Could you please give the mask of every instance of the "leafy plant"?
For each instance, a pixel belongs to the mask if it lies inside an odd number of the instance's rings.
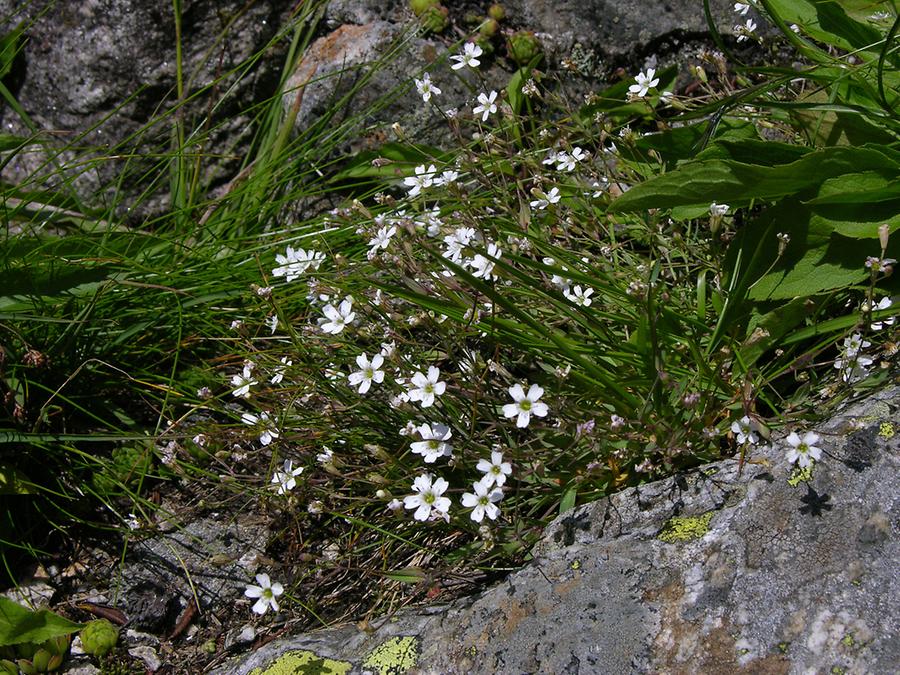
[[[0,597],[0,669],[11,675],[40,673],[54,671],[60,667],[67,651],[71,634],[81,630],[82,626],[45,609],[31,610],[3,597]]]

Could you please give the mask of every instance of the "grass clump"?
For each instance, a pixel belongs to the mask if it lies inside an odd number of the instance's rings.
[[[39,505],[29,528],[68,527],[80,520],[150,537],[162,510],[150,489],[180,495],[182,517],[212,509],[263,514],[274,526],[269,577],[253,593],[283,594],[309,623],[376,612],[485,580],[523,563],[545,523],[578,504],[750,448],[779,428],[841,397],[885,382],[895,351],[892,302],[898,174],[896,49],[889,38],[897,26],[854,19],[866,30],[829,34],[812,4],[797,0],[784,9],[762,1],[755,18],[768,15],[807,60],[800,73],[774,67],[752,72],[720,53],[709,53],[689,84],[673,68],[647,69],[575,104],[554,81],[568,76],[535,71],[539,50],[521,57],[504,91],[489,90],[478,69],[481,48],[467,42],[448,63],[473,93],[470,101],[445,101],[433,85],[422,91],[424,113],[442,119],[453,142],[439,149],[418,143],[399,128],[383,148],[346,159],[336,153],[358,120],[292,134],[298,106],[282,109],[283,88],[257,109],[255,150],[225,194],[212,199],[187,160],[190,134],[182,117],[158,122],[176,125],[165,165],[173,184],[172,210],[139,228],[116,225],[116,207],[97,215],[67,208],[49,233],[34,211],[7,208],[6,274],[13,284],[0,300],[6,353],[1,372],[9,415],[0,474]],[[292,41],[283,83],[312,36],[313,14],[304,14],[281,38]],[[335,208],[292,218],[297,205],[327,194]]]

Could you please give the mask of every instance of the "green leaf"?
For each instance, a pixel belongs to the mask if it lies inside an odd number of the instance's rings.
[[[70,621],[61,616],[45,609],[33,611],[4,597],[0,597],[0,646],[14,645],[24,643],[30,643],[39,644],[56,637],[74,633],[81,629],[82,625]]]
[[[0,39],[0,79],[4,78],[11,72],[14,61],[21,48],[22,39],[24,32],[24,24],[20,24],[15,28]]]
[[[415,146],[394,142],[388,142],[376,151],[369,151],[358,154],[347,166],[334,177],[335,181],[364,178],[401,178],[412,173],[411,167],[425,163],[446,163],[451,158],[448,154],[436,148],[424,146]],[[373,166],[372,162],[376,159],[390,160],[385,166]]]
[[[512,75],[507,86],[508,100],[511,108],[514,114],[518,115],[521,111],[524,100],[524,96],[522,93],[522,86],[531,75],[531,68],[521,68]]]
[[[33,494],[32,483],[24,473],[14,466],[6,464],[0,464],[0,495],[16,495]]]
[[[878,172],[871,171],[843,175],[838,178],[826,180],[822,185],[819,191],[819,196],[804,203],[811,205],[836,204],[860,204],[877,202],[892,201],[900,199],[900,181],[889,179]]]
[[[741,348],[741,362],[744,367],[750,367],[768,350],[781,343],[781,339],[809,316],[811,312],[807,297],[799,297],[779,306],[775,309],[751,321],[748,326],[748,336]]]
[[[691,205],[708,205],[713,201],[732,204],[745,204],[754,199],[773,200],[799,193],[819,185],[826,179],[860,171],[876,171],[898,175],[900,168],[888,149],[868,147],[855,148],[833,147],[810,152],[794,162],[771,167],[721,159],[691,161],[672,171],[636,185],[613,202],[608,209],[613,212],[620,212]]]
[[[670,129],[662,132],[646,134],[636,141],[635,148],[642,153],[636,156],[627,145],[619,149],[623,156],[645,162],[649,159],[647,152],[651,150],[655,151],[667,162],[690,159],[695,156],[709,130],[709,121],[704,121],[698,124]],[[758,138],[755,125],[743,120],[725,119],[719,124],[714,133],[717,143],[726,138]]]
[[[577,489],[573,487],[568,489],[563,495],[560,501],[559,514],[561,515],[574,508],[577,496]]]
[[[416,584],[422,581],[426,577],[425,573],[421,568],[413,566],[396,570],[384,572],[384,576],[392,580],[409,584]]]

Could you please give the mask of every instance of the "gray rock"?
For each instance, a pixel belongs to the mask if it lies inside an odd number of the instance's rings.
[[[145,124],[176,106],[176,70],[175,25],[171,2],[167,0],[42,0],[24,3],[16,0],[0,0],[0,17],[8,17],[0,29],[6,31],[24,21],[27,41],[14,71],[14,94],[38,129],[51,133],[50,141],[98,147],[117,154],[136,153],[129,161],[104,161],[91,172],[72,168],[76,190],[83,199],[110,185],[124,171],[136,194],[148,187],[137,183],[144,172],[156,164],[152,153],[166,149],[173,117],[144,130]],[[215,93],[197,93],[262,48],[282,25],[287,11],[296,4],[293,0],[187,0],[183,1],[182,38],[186,98],[193,97],[179,114],[199,126],[213,102],[228,90],[228,95],[217,107],[207,129],[208,139],[196,148],[209,153],[226,155],[249,139],[249,119],[237,112],[274,91],[282,53],[271,49],[250,77],[237,82],[233,74],[223,78]],[[19,156],[3,170],[3,177],[14,182],[56,170],[42,166],[47,154],[33,151]],[[0,108],[0,120],[6,133],[29,135],[28,127],[10,108]],[[228,177],[243,156],[237,152],[225,161],[211,162],[206,180]],[[62,176],[54,175],[47,182],[59,185]],[[71,162],[77,158],[72,152],[60,159]]]
[[[142,661],[149,672],[154,672],[159,670],[162,665],[162,661],[154,648],[147,645],[143,645],[131,648],[127,651],[131,656]]]
[[[684,38],[697,37],[707,33],[708,28],[702,3],[688,0],[660,3],[650,3],[631,0],[505,0],[502,4],[506,10],[508,23],[537,32],[558,51],[571,50],[576,42],[609,56],[639,52],[652,43],[671,35]],[[736,20],[731,1],[711,0],[710,5],[714,19],[721,32],[728,33]]]
[[[783,447],[755,450],[743,466],[730,458],[694,472],[635,488],[571,511],[549,524],[534,552],[534,562],[477,597],[407,612],[374,623],[368,634],[353,626],[338,627],[275,641],[217,670],[220,675],[244,673],[270,665],[345,668],[339,672],[502,673],[721,673],[894,672],[900,660],[900,577],[895,573],[900,552],[897,523],[900,518],[900,439],[897,413],[900,389],[894,388],[853,406],[818,427],[826,454],[808,482],[788,483],[792,475]]]
[[[471,109],[477,92],[505,89],[514,66],[501,57],[484,56],[477,76],[466,70],[453,72],[445,61],[464,32],[439,36],[419,36],[405,3],[333,2],[329,5],[327,26],[335,26],[338,19],[347,22],[315,41],[297,67],[284,101],[287,112],[297,105],[296,129],[302,136],[318,123],[337,134],[354,135],[336,124],[355,118],[354,131],[396,122],[404,129],[407,140],[441,146],[451,136],[443,117],[423,102],[411,85],[413,79],[434,63],[444,62],[432,70],[432,78],[443,93],[433,99],[438,108]],[[555,71],[565,59],[577,64],[584,78],[567,84],[574,99],[593,88],[600,88],[617,67],[638,68],[684,62],[686,54],[714,45],[708,34],[702,3],[682,0],[649,9],[645,3],[609,0],[517,0],[502,3],[507,11],[503,30],[530,29],[538,35],[547,59],[546,70]],[[730,0],[711,0],[712,12],[720,28],[727,34],[736,20]],[[345,151],[375,148],[387,139],[382,131],[344,145]],[[463,26],[464,9],[453,3],[446,4],[458,26]],[[378,69],[372,65],[383,59]]]
[[[129,546],[127,559],[116,575],[109,593],[115,604],[124,611],[134,628],[155,633],[171,629],[192,598],[198,598],[202,609],[219,608],[242,596],[254,570],[246,567],[251,554],[262,555],[269,536],[269,530],[264,524],[249,520],[242,522],[224,522],[208,517],[190,523],[182,528],[133,543]]]
[[[404,0],[331,0],[326,8],[325,19],[329,27],[334,28],[344,24],[366,24],[381,20],[400,21],[404,15],[404,10],[408,3]]]

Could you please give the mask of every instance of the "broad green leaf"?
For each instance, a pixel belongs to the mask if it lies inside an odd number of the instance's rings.
[[[70,621],[48,610],[33,611],[4,597],[0,597],[0,646],[5,646],[26,643],[32,643],[39,644],[51,638],[74,633],[81,629],[82,625]]]
[[[817,197],[806,202],[810,205],[841,204],[859,204],[900,200],[900,181],[890,179],[877,172],[871,171],[844,175],[840,177],[824,181]]]
[[[770,167],[720,159],[691,161],[672,171],[635,186],[612,203],[608,209],[613,212],[620,212],[690,205],[707,205],[714,201],[721,203],[744,204],[754,199],[774,200],[812,188],[829,178],[855,172],[868,170],[899,174],[898,167],[889,150],[869,147],[854,148],[834,147],[814,151],[793,162]]]
[[[697,160],[714,159],[732,160],[741,163],[771,167],[796,161],[813,151],[812,148],[773,141],[767,141],[754,137],[749,137],[742,139],[734,139],[730,137],[722,137],[696,157]]]
[[[667,162],[691,159],[701,150],[701,143],[710,131],[708,120],[697,124],[669,129],[662,132],[645,134],[635,142],[636,154],[627,145],[619,149],[624,157],[637,159],[639,161],[648,161],[647,151],[654,150]],[[725,118],[713,132],[713,139],[718,143],[723,139],[758,138],[755,126],[747,121]]]
[[[845,1],[839,4],[830,0],[767,0],[765,4],[789,25],[795,23],[802,26],[804,33],[821,42],[849,51],[864,49],[875,52],[885,37],[874,27],[853,19],[845,9],[850,4]],[[868,14],[872,13],[874,5],[867,2]]]
[[[780,344],[782,338],[797,326],[801,324],[811,313],[807,297],[798,297],[761,316],[754,317],[748,325],[748,335],[740,349],[742,364],[746,367],[753,365],[766,351]]]

